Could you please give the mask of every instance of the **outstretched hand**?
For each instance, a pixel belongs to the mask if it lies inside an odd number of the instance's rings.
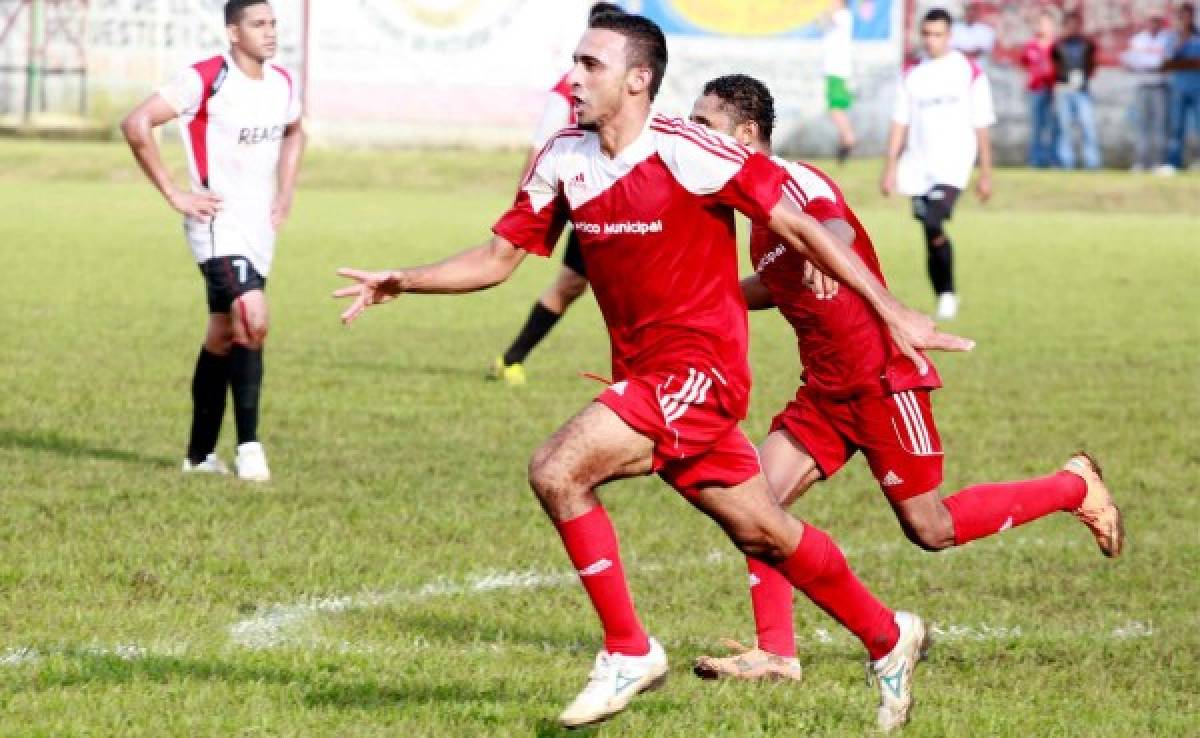
[[[339,276],[354,280],[356,284],[336,290],[333,294],[333,298],[354,298],[353,303],[341,315],[342,322],[348,325],[360,315],[369,306],[388,302],[403,291],[395,273],[390,271],[372,272],[349,268],[341,268],[336,271]]]
[[[904,307],[897,318],[890,322],[889,327],[893,339],[900,351],[912,361],[922,376],[928,373],[928,363],[921,354],[919,350],[931,350],[963,352],[973,350],[976,341],[952,334],[939,331],[933,319],[923,313]]]

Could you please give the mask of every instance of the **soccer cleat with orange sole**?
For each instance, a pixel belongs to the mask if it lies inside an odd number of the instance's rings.
[[[1119,556],[1123,549],[1125,536],[1122,513],[1116,505],[1113,496],[1103,480],[1101,468],[1094,458],[1086,452],[1080,450],[1064,464],[1063,470],[1079,476],[1086,483],[1086,491],[1082,504],[1071,513],[1083,523],[1092,533],[1102,553],[1106,556],[1112,558]]]
[[[748,648],[735,641],[727,640],[723,644],[735,653],[726,657],[702,656],[696,659],[693,668],[694,674],[701,679],[712,680],[727,678],[749,680],[802,681],[802,666],[796,658],[787,658],[756,648]]]

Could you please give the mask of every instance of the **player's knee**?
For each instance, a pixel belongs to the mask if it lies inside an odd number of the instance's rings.
[[[766,526],[748,523],[729,528],[729,535],[732,541],[742,554],[770,563],[779,562],[785,560],[790,552],[787,547],[786,536]]]
[[[587,279],[577,275],[560,279],[559,288],[560,296],[563,301],[568,304],[576,300],[586,292],[588,285]]]
[[[936,248],[944,245],[948,240],[940,220],[931,222],[927,221],[924,222],[924,229],[927,245],[931,248]]]
[[[528,480],[531,488],[547,509],[551,509],[555,503],[570,496],[573,486],[571,476],[563,464],[557,460],[550,448],[542,447],[535,452],[528,465]]]
[[[219,356],[226,356],[232,349],[234,341],[232,333],[222,334],[217,334],[209,333],[206,337],[204,344],[205,350],[212,354]]]
[[[234,342],[234,336],[233,331],[227,328],[219,328],[210,326],[205,336],[204,345],[205,350],[212,354],[223,356],[227,355],[232,349]]]
[[[952,521],[937,519],[926,519],[908,520],[904,527],[906,535],[912,543],[927,552],[938,552],[954,546],[954,533]]]
[[[241,330],[235,340],[238,344],[252,350],[257,350],[263,348],[268,332],[268,325],[265,319],[247,316],[242,319]]]

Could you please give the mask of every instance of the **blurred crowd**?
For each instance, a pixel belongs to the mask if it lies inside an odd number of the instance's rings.
[[[1176,7],[1170,18],[1162,14],[1148,16],[1120,56],[1121,65],[1134,79],[1132,98],[1129,102],[1134,133],[1133,169],[1169,176],[1184,168],[1189,128],[1200,136],[1200,36],[1193,2],[1183,2]],[[1103,163],[1091,86],[1097,67],[1095,41],[1084,32],[1080,14],[1047,8],[1036,16],[1032,37],[1021,52],[1020,61],[1025,70],[1030,130],[1027,163],[1034,167],[1099,168]],[[972,59],[987,60],[996,42],[996,32],[981,19],[973,3],[967,3],[964,21],[956,24],[952,44]]]

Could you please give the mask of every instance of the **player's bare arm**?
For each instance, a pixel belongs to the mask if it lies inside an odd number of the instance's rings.
[[[288,125],[285,129],[281,146],[278,173],[277,191],[272,206],[271,216],[273,229],[278,230],[290,215],[297,181],[299,168],[306,142],[306,133],[303,128],[303,122],[299,120]]]
[[[210,193],[194,193],[176,186],[162,158],[160,150],[153,134],[153,129],[174,119],[179,115],[161,95],[155,94],[145,100],[126,116],[121,125],[121,129],[139,166],[173,209],[186,216],[204,220],[211,218],[221,209],[220,197]]]
[[[976,184],[976,193],[981,202],[986,202],[992,197],[992,151],[989,128],[985,127],[976,128],[979,156],[979,174]]]
[[[968,351],[974,347],[974,341],[938,331],[932,319],[922,313],[912,310],[899,301],[879,282],[856,254],[838,245],[837,238],[811,216],[797,212],[787,205],[779,204],[771,210],[769,228],[789,246],[815,263],[818,269],[836,278],[843,284],[863,296],[888,327],[898,347],[923,374],[927,371],[927,364],[918,349],[954,351]]]
[[[341,276],[355,280],[356,284],[333,292],[335,298],[355,298],[353,303],[340,317],[347,325],[355,319],[369,306],[384,303],[403,293],[424,294],[457,294],[478,291],[492,287],[508,279],[525,257],[526,252],[499,236],[494,236],[491,240],[479,246],[464,251],[434,264],[392,271],[371,272],[349,268],[340,268],[337,273]]]
[[[805,260],[803,277],[806,286],[815,293],[818,299],[832,299],[837,295],[839,284],[836,279],[826,274],[817,268],[811,260]],[[822,221],[822,225],[830,231],[845,249],[852,250],[852,245],[855,238],[855,232],[848,222],[839,218]]]
[[[885,165],[880,184],[881,193],[885,196],[890,196],[897,191],[897,167],[899,158],[904,148],[908,132],[908,125],[892,122],[890,126],[888,139],[885,154]]]

